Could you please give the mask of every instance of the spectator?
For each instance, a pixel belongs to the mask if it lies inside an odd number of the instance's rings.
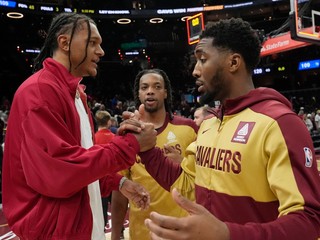
[[[213,113],[210,112],[210,107],[207,105],[204,106],[202,106],[196,109],[195,108],[194,115],[194,121],[198,127],[199,126],[200,126],[202,122],[205,118],[207,116]]]
[[[313,125],[311,119],[311,114],[304,114],[304,121],[307,128],[311,135],[313,129]]]
[[[316,129],[319,133],[320,131],[320,109],[316,111],[315,119],[314,119],[316,126],[317,129]]]
[[[111,121],[110,120],[111,116],[110,115],[107,111],[99,110],[98,110],[95,115],[95,120],[98,128],[96,133],[95,134],[95,144],[106,144],[110,142],[113,138],[115,135],[109,129],[111,125]],[[111,202],[111,194],[110,194],[106,196],[102,196],[102,205],[104,220],[104,230],[108,222],[108,206]]]
[[[299,117],[303,120],[305,112],[304,111],[304,107],[300,107],[298,114]]]
[[[111,117],[110,122],[111,122],[110,129],[112,133],[117,134],[117,131],[119,126],[118,121],[116,117]]]

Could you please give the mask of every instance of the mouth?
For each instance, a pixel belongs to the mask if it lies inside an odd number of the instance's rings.
[[[147,98],[147,100],[146,98],[144,102],[148,104],[149,104],[153,103],[157,100],[153,98]]]
[[[200,93],[204,93],[205,91],[204,87],[204,83],[203,80],[198,79],[196,80],[196,84],[198,87],[198,92]]]
[[[99,59],[97,60],[92,60],[92,63],[97,67],[98,67]]]

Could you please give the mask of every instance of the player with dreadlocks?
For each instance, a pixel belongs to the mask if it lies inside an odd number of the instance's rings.
[[[140,82],[141,77],[147,74],[152,74],[150,73],[156,74],[162,77],[164,85],[164,89],[166,90],[166,98],[164,98],[164,105],[165,109],[168,114],[170,119],[173,119],[172,106],[172,92],[171,83],[168,76],[163,70],[159,69],[147,69],[149,70],[140,71],[137,75],[135,79],[134,86],[134,99],[137,110],[142,103],[139,96]],[[154,112],[158,110],[155,108],[151,108],[146,104],[145,103],[145,107],[147,111]]]
[[[181,161],[189,144],[195,140],[197,131],[197,125],[190,119],[179,116],[172,115],[172,93],[170,80],[165,72],[159,69],[148,69],[138,73],[135,79],[134,86],[134,98],[137,109],[142,103],[145,109],[144,120],[153,124],[157,131],[157,146],[166,154],[175,155]],[[151,200],[149,209],[142,212],[130,202],[129,215],[129,232],[131,240],[140,240],[149,239],[148,231],[144,224],[145,217],[148,217],[151,211],[156,211],[173,216],[186,216],[186,211],[180,209],[173,201],[169,192],[165,191],[146,171],[138,158],[135,165],[122,172],[126,177],[138,183],[142,184],[150,193]],[[112,221],[112,239],[119,239],[119,237],[129,201],[118,192],[112,193],[112,211],[111,215]]]
[[[36,60],[35,67],[36,72],[21,85],[15,94],[8,122],[3,163],[3,209],[11,229],[22,240],[26,239],[67,240],[105,240],[101,199],[101,195],[109,195],[112,190],[119,190],[139,207],[144,208],[148,206],[149,196],[143,187],[124,178],[116,172],[127,168],[134,164],[137,152],[147,150],[155,145],[155,141],[148,141],[151,136],[155,138],[156,132],[152,124],[146,124],[144,129],[139,134],[131,133],[124,136],[115,136],[109,144],[93,145],[93,125],[87,104],[83,86],[79,84],[83,76],[96,77],[98,63],[104,52],[101,46],[102,39],[94,21],[85,15],[73,13],[62,13],[53,18],[43,47]]]

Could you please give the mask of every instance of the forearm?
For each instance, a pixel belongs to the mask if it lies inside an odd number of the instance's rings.
[[[100,187],[101,195],[102,197],[106,197],[110,195],[113,190],[117,190],[119,189],[119,185],[122,177],[123,176],[117,173],[115,174],[108,175],[101,179],[100,180]]]
[[[182,171],[182,168],[181,168],[179,163],[174,162],[167,158],[159,148],[154,148],[150,150],[142,153],[139,153],[139,155],[143,164],[145,164],[145,167],[148,172],[162,187],[168,191],[170,191],[170,189],[172,185],[177,179],[180,175]]]
[[[130,166],[136,161],[136,154],[139,150],[139,146],[136,140],[132,135],[123,137],[116,138],[112,143],[103,145],[94,145],[89,149],[85,149],[78,145],[72,142],[72,137],[67,136],[63,139],[57,136],[50,138],[45,148],[39,139],[32,137],[30,132],[26,130],[25,139],[21,145],[21,159],[25,176],[29,186],[41,194],[52,197],[68,197],[94,181],[103,177],[109,174],[113,174]],[[40,174],[33,174],[36,172]]]
[[[122,195],[119,191],[113,191],[112,193],[111,208],[112,231],[111,232],[111,240],[118,240],[120,239],[120,235],[122,230],[124,221],[128,208],[128,199]]]

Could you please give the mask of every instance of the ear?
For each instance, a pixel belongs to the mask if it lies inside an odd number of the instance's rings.
[[[57,39],[58,43],[58,47],[63,50],[65,51],[69,51],[70,49],[70,44],[69,46],[70,41],[69,37],[67,35],[61,34],[63,35],[59,35]]]
[[[236,53],[232,53],[234,54],[231,54],[229,60],[230,72],[234,72],[238,70],[241,65],[242,58],[240,54]]]

